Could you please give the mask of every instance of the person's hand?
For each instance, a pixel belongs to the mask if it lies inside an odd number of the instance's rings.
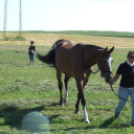
[[[112,86],[113,84],[113,82],[110,82],[109,85]]]

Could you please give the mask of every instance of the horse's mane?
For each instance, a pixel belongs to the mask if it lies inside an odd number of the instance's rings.
[[[92,49],[104,49],[104,48],[96,45],[88,44],[79,43],[75,45],[77,45],[79,44],[80,45],[85,46]]]
[[[91,48],[92,49],[104,49],[104,48],[96,45],[88,44],[83,44],[83,45]]]

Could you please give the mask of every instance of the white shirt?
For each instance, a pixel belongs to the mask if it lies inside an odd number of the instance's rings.
[[[130,63],[127,59],[127,64],[131,66],[131,67],[134,66],[134,63]]]

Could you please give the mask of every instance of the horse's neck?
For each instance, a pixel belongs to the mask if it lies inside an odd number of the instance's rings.
[[[91,50],[90,48],[86,48],[84,51],[84,58],[86,65],[90,66],[88,67],[95,65],[98,61],[100,57],[101,53],[102,55],[103,49],[101,49]]]

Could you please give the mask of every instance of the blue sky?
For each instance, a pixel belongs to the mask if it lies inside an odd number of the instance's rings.
[[[134,32],[134,0],[22,0],[22,29],[25,30],[102,30],[123,31],[127,31]],[[18,30],[19,28],[19,0],[8,0],[7,24],[7,30]],[[0,0],[0,31],[4,30],[3,29],[4,5],[4,0]]]

